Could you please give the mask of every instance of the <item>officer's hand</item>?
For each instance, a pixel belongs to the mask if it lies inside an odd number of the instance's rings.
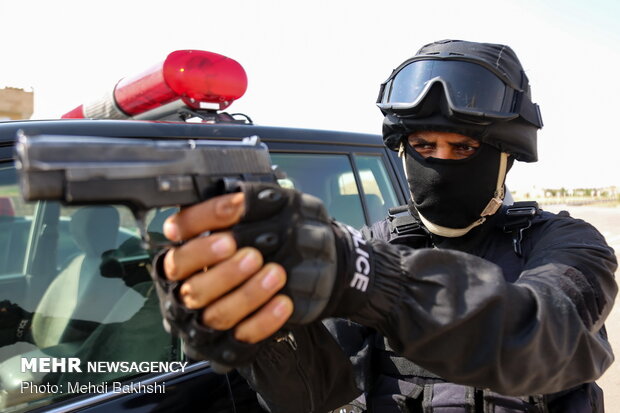
[[[286,273],[282,266],[275,263],[265,263],[262,255],[256,248],[250,247],[239,248],[231,231],[216,232],[211,235],[198,237],[203,232],[223,230],[237,224],[244,213],[244,193],[236,193],[215,198],[182,210],[168,219],[164,226],[164,234],[172,241],[190,240],[181,246],[170,250],[164,258],[163,267],[167,278],[172,281],[184,280],[179,290],[179,299],[188,309],[202,309],[202,321],[204,325],[216,330],[234,329],[234,337],[242,342],[255,343],[272,335],[281,328],[293,312],[293,301],[285,294],[277,294],[286,283]]]
[[[359,273],[366,278],[371,266],[368,260],[370,252],[364,250],[364,240],[352,238],[347,229],[332,221],[318,198],[273,184],[258,182],[241,182],[239,186],[240,193],[224,196],[187,208],[167,220],[164,230],[166,236],[173,241],[187,241],[181,246],[164,252],[155,258],[152,271],[166,328],[183,339],[186,353],[193,359],[209,359],[224,366],[239,366],[252,361],[267,338],[281,329],[309,323],[324,317],[346,315],[357,306],[356,296],[344,295],[347,290],[357,290]],[[214,231],[210,236],[201,236],[205,231]]]

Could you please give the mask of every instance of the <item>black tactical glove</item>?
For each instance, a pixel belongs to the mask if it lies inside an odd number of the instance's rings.
[[[252,246],[260,250],[266,262],[277,262],[287,270],[287,283],[282,291],[293,299],[294,311],[287,326],[304,324],[333,315],[345,316],[355,310],[358,301],[364,300],[372,272],[372,250],[356,230],[332,221],[318,198],[272,184],[245,182],[239,185],[245,196],[245,216],[232,230],[239,247]],[[232,330],[216,331],[201,325],[201,310],[189,310],[178,300],[178,292],[182,282],[169,282],[163,274],[163,254],[155,259],[154,276],[167,329],[183,338],[186,351],[190,357],[198,359],[210,359],[225,365],[234,366],[245,364],[253,359],[261,344],[242,343],[234,339]]]
[[[31,333],[32,313],[29,312],[23,309],[18,305],[6,300],[0,301],[0,346],[6,346],[21,341],[25,341],[32,342]]]
[[[239,224],[233,227],[233,233],[239,246],[252,246],[260,250],[266,262],[277,262],[287,270],[287,283],[281,291],[291,297],[294,303],[294,311],[286,325],[300,325],[332,316],[345,317],[354,313],[367,299],[366,292],[370,287],[374,270],[373,243],[366,241],[358,230],[330,218],[321,200],[313,196],[272,184],[248,182],[241,185],[245,196],[245,215]]]

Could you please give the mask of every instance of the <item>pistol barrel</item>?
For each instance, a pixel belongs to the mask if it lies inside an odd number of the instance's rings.
[[[44,135],[28,136],[21,133],[16,146],[16,157],[23,197],[26,201],[45,200],[57,200],[67,204],[125,204],[135,210],[174,205],[190,205],[225,191],[223,185],[228,180],[275,180],[267,148],[256,136],[237,141],[178,139],[155,140],[151,139],[66,136],[62,135]]]

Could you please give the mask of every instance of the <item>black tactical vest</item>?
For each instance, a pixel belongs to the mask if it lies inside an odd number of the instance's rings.
[[[588,383],[556,394],[519,397],[504,396],[487,389],[481,389],[450,383],[399,355],[392,350],[384,337],[378,334],[374,340],[374,349],[371,363],[372,369],[370,391],[351,404],[335,411],[341,413],[370,411],[384,413],[399,412],[422,413],[506,413],[521,412],[544,413],[603,413],[602,390],[594,383]],[[514,282],[522,271],[527,255],[534,244],[529,233],[530,229],[549,219],[553,219],[553,215],[540,213],[536,203],[518,203],[510,207],[504,207],[494,222],[497,230],[492,232],[491,237],[475,254],[500,266],[507,282]],[[389,242],[407,245],[417,248],[432,247],[431,236],[416,218],[410,214],[407,206],[392,209],[387,220],[373,227],[372,236]]]

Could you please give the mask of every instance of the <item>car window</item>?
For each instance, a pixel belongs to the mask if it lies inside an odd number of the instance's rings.
[[[286,174],[286,178],[281,184],[315,196],[323,200],[328,211],[333,218],[357,228],[365,224],[364,214],[355,178],[352,174],[353,169],[348,155],[322,154],[273,153],[271,156],[273,164],[278,166]],[[350,182],[343,183],[341,179],[344,176],[350,176]]]
[[[178,357],[177,341],[163,330],[158,301],[148,271],[151,258],[142,247],[134,219],[127,207],[106,205],[68,208],[55,202],[22,203],[17,189],[14,168],[0,168],[0,216],[2,252],[0,259],[0,330],[0,406],[12,406],[25,403],[45,403],[54,398],[73,396],[71,391],[77,384],[104,383],[150,373],[152,369],[136,369],[140,362],[175,361]],[[151,212],[147,221],[148,230],[153,238],[162,238],[162,222],[174,209]],[[44,364],[52,358],[64,360],[64,364],[55,368]],[[77,369],[68,367],[71,359],[78,360]]]
[[[377,155],[355,155],[354,157],[359,175],[365,198],[370,221],[372,223],[382,220],[387,216],[389,209],[398,205],[398,201],[396,193],[389,176],[382,157]]]
[[[23,268],[25,256],[26,245],[32,222],[33,205],[27,204],[22,201],[16,181],[16,174],[14,168],[6,166],[0,167],[0,284],[10,278],[17,276],[23,276]]]
[[[330,215],[337,220],[358,228],[384,218],[387,214],[388,209],[398,204],[394,189],[391,185],[382,157],[369,155],[356,155],[355,160],[359,175],[356,174],[349,156],[345,154],[326,154],[272,153],[272,162],[286,173],[286,178],[280,181],[281,185],[299,190],[313,195],[323,200]],[[363,205],[359,189],[363,191],[365,201]],[[367,220],[363,209],[366,208],[368,215]]]

